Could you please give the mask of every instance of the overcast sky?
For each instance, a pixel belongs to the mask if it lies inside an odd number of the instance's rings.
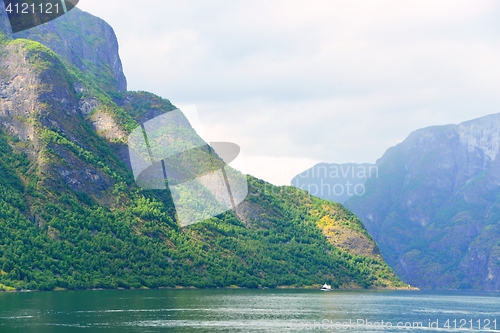
[[[427,126],[460,122],[500,111],[500,1],[354,1],[230,0],[226,1],[152,0],[141,2],[129,0],[80,0],[80,8],[104,19],[113,26],[120,44],[120,53],[130,90],[146,90],[167,98],[178,107],[195,104],[208,137],[215,141],[231,141],[241,146],[246,165],[243,171],[278,185],[289,184],[293,176],[318,162],[374,162],[390,147],[404,140],[411,131]]]

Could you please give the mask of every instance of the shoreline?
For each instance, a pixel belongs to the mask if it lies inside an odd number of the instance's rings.
[[[52,290],[45,291],[35,290],[17,290],[13,288],[10,288],[4,285],[0,285],[2,287],[12,289],[14,290],[0,290],[0,293],[27,293],[56,292],[79,291],[101,291],[124,290],[245,290],[243,289],[251,290],[255,289],[260,290],[316,290],[320,291],[321,285],[304,286],[279,286],[272,288],[264,287],[250,288],[235,286],[231,286],[216,288],[199,288],[192,286],[181,286],[169,287],[149,288],[145,287],[137,288],[97,288],[75,289],[56,288]],[[342,287],[333,289],[330,291],[399,291],[403,290],[414,291],[420,291],[419,288],[411,286],[406,286],[404,287],[371,287],[367,288],[353,287]],[[449,290],[452,291],[459,291],[457,290]]]

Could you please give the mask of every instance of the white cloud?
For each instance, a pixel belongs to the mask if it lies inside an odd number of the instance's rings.
[[[176,105],[196,104],[212,135],[218,135],[239,144],[244,154],[252,159],[246,171],[277,184],[287,184],[288,173],[298,172],[318,161],[339,162],[373,162],[390,146],[402,141],[411,131],[429,125],[455,123],[498,111],[500,86],[499,3],[495,1],[336,1],[324,0],[302,1],[177,1],[151,0],[144,4],[128,0],[81,0],[79,7],[103,18],[113,26],[120,42],[121,54],[130,89],[151,91],[171,100]]]

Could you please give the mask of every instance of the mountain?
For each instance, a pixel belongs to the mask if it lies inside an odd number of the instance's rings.
[[[8,18],[6,15],[5,6],[3,0],[0,4],[0,33],[8,37],[12,37],[12,30],[9,23]]]
[[[373,177],[377,177],[378,169],[376,165],[366,163],[362,164],[350,163],[341,164],[329,163],[319,163],[294,177],[291,182],[291,185],[300,189],[305,190],[310,194],[331,201],[338,202],[343,204],[350,198],[354,196],[364,195],[365,190],[364,185],[367,179]]]
[[[118,53],[118,46],[112,29],[103,21],[75,8],[66,16],[18,35],[11,35],[3,10],[0,19],[0,110],[0,290],[22,289],[39,290],[96,288],[219,287],[239,286],[248,287],[309,286],[327,282],[338,288],[407,288],[382,259],[374,241],[358,219],[344,207],[286,187],[278,187],[248,176],[249,195],[237,208],[200,223],[183,228],[179,226],[173,201],[168,191],[147,190],[136,187],[129,163],[127,137],[140,123],[175,109],[169,101],[146,92],[128,92]],[[181,127],[185,136],[200,139],[192,128]]]
[[[98,84],[101,89],[108,92],[118,91],[123,92],[127,90],[127,84],[118,52],[118,42],[113,30],[106,22],[76,8],[53,22],[14,34],[14,38],[22,38],[37,41],[46,46],[67,62],[92,78],[94,82]],[[13,37],[8,21],[7,16],[2,14],[0,18],[0,30],[9,37]],[[4,3],[0,2],[0,12],[5,13]]]
[[[366,192],[363,196],[354,196],[345,203],[362,221],[379,246],[383,257],[404,281],[423,289],[468,289],[494,291],[500,291],[500,160],[499,156],[500,142],[500,114],[494,114],[455,125],[437,126],[417,130],[401,143],[389,149],[377,162],[378,173],[376,177],[369,178],[364,185]]]

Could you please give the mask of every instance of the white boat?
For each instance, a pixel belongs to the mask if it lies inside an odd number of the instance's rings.
[[[330,291],[332,290],[331,286],[325,283],[321,288],[321,291]]]

